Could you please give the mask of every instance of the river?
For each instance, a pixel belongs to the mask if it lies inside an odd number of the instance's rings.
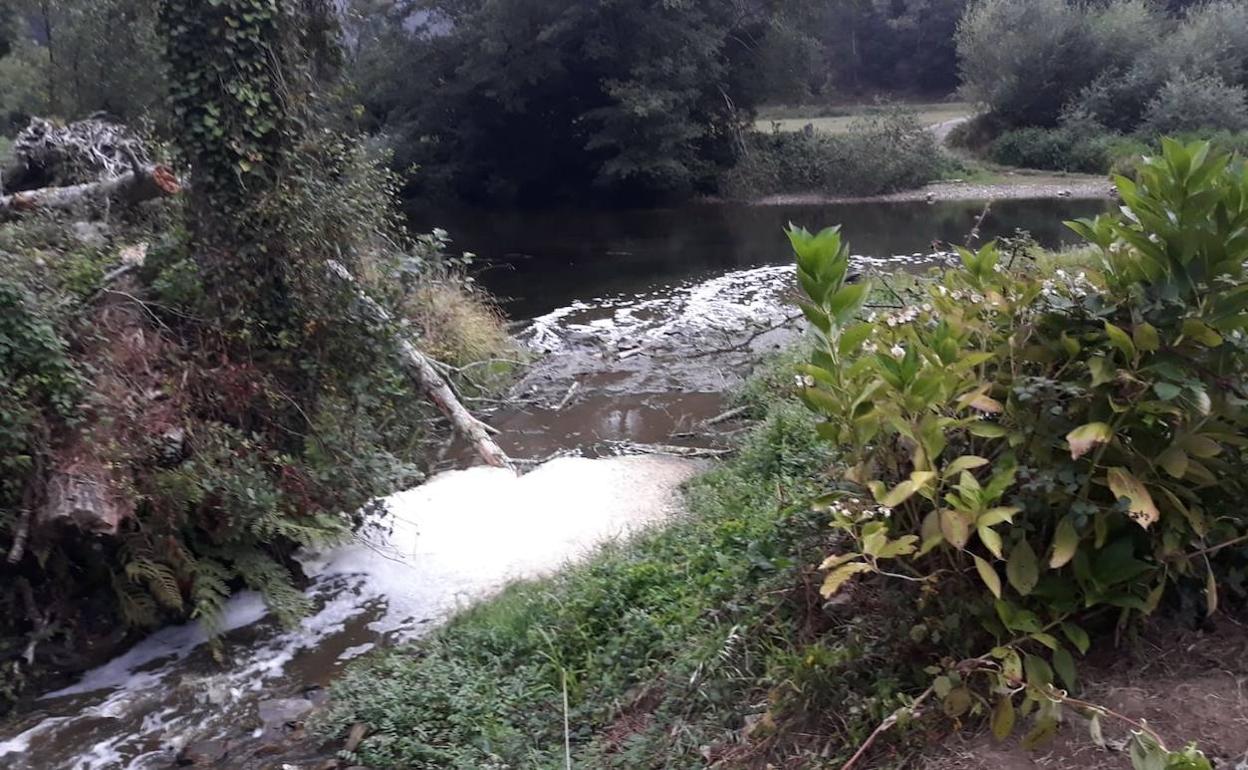
[[[230,602],[223,643],[215,652],[194,624],[164,629],[64,689],[44,694],[0,725],[0,766],[17,770],[97,770],[166,768],[181,764],[227,768],[321,768],[334,750],[310,740],[296,724],[347,662],[373,649],[417,636],[465,601],[494,590],[509,580],[551,570],[598,542],[658,520],[678,506],[674,489],[701,466],[690,460],[630,455],[639,445],[715,443],[696,427],[723,408],[723,393],[740,383],[761,356],[792,338],[792,268],[782,229],[788,221],[815,228],[841,222],[860,269],[913,269],[942,258],[932,255],[964,240],[982,210],[975,203],[860,204],[782,206],[698,205],[648,211],[422,212],[413,218],[414,229],[447,228],[460,248],[477,254],[478,279],[519,323],[518,336],[539,358],[511,393],[511,404],[491,415],[505,450],[538,466],[520,479],[489,467],[452,470],[390,500],[390,518],[348,546],[304,559],[317,610],[295,630],[277,627],[254,594],[241,594]],[[984,238],[1025,229],[1046,246],[1075,240],[1059,222],[1105,209],[1104,200],[999,201],[982,225]],[[465,465],[467,453],[451,451],[446,464]]]

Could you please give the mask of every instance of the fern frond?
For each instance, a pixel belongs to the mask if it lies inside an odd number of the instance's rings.
[[[249,587],[260,592],[269,608],[284,625],[294,625],[311,610],[311,603],[307,596],[294,585],[287,569],[260,550],[252,548],[238,553],[234,558],[234,566],[238,574]]]
[[[169,565],[140,556],[124,564],[124,573],[133,582],[143,582],[157,602],[170,609],[180,611],[184,609],[183,599],[176,575]]]
[[[234,571],[220,562],[213,559],[205,558],[197,562],[194,569],[191,593],[192,608],[191,617],[200,621],[214,638],[220,631],[223,611],[230,594],[229,582],[235,575]]]
[[[156,625],[159,619],[155,602],[150,594],[138,589],[132,584],[115,573],[110,573],[111,585],[117,600],[123,622],[128,626],[151,627]]]

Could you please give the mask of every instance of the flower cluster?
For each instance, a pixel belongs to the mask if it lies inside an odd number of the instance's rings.
[[[1087,276],[1085,272],[1081,271],[1073,275],[1062,269],[1054,271],[1054,278],[1044,280],[1042,286],[1042,293],[1049,298],[1060,296],[1078,299],[1085,298],[1096,289]]]
[[[841,501],[834,502],[829,506],[829,511],[835,518],[850,521],[863,522],[875,520],[888,520],[892,514],[892,508],[880,505],[866,505],[862,499],[854,497]]]

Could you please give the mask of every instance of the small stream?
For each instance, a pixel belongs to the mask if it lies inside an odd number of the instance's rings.
[[[961,242],[983,207],[972,204],[895,203],[760,207],[702,204],[673,209],[623,212],[560,211],[536,213],[432,212],[413,219],[414,228],[445,227],[483,261],[479,281],[500,297],[511,318],[527,319],[518,337],[541,357],[514,389],[511,406],[489,417],[503,432],[500,443],[515,458],[549,459],[521,478],[484,466],[446,471],[418,488],[390,497],[388,519],[347,546],[304,558],[316,611],[294,629],[283,629],[267,616],[258,596],[246,592],[231,599],[217,655],[197,624],[162,629],[70,686],[47,694],[0,725],[0,767],[16,770],[143,770],[188,765],[225,768],[319,768],[334,754],[297,727],[308,710],[324,702],[325,688],[348,662],[375,648],[413,639],[465,602],[496,590],[510,580],[549,572],[602,541],[659,521],[679,508],[678,486],[703,466],[697,461],[657,456],[629,456],[630,445],[708,442],[695,428],[723,410],[724,393],[742,381],[761,356],[794,338],[791,259],[781,230],[789,220],[813,228],[842,221],[861,268],[909,269],[941,260],[945,242]],[[1050,200],[998,202],[983,227],[986,237],[1025,229],[1047,246],[1070,240],[1059,221],[1104,210],[1105,201]]]

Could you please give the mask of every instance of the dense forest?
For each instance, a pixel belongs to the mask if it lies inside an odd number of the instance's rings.
[[[1227,144],[1246,128],[1244,6],[1236,0],[1212,2],[959,0],[874,1],[746,0],[724,2],[469,2],[353,0],[343,9],[343,79],[333,87],[341,126],[365,132],[402,175],[409,197],[531,205],[577,199],[631,202],[705,194],[751,195],[803,187],[853,194],[884,192],[937,178],[945,167],[915,127],[899,123],[904,140],[888,141],[899,131],[862,125],[862,144],[909,159],[900,170],[850,164],[860,153],[851,141],[769,141],[753,127],[760,107],[809,104],[812,116],[840,104],[963,97],[984,112],[953,139],[1005,165],[1102,172],[1166,134],[1220,129]],[[0,58],[0,112],[11,136],[31,114],[78,118],[100,112],[159,133],[167,127],[166,81],[152,4],[133,0],[43,3],[8,0],[0,12],[6,55]],[[115,31],[125,29],[126,45],[117,45]]]
[[[86,715],[94,768],[146,761],[221,767],[357,767],[996,768],[1059,735],[1056,766],[1199,770],[1242,765],[1248,546],[1248,318],[1248,0],[0,0],[0,765],[54,767],[58,725]],[[542,258],[505,243],[481,265],[443,230],[408,231],[442,206],[473,218],[600,213],[734,218],[786,205],[803,217],[846,217],[846,226],[774,228],[785,262],[725,263],[723,238],[669,240],[712,252],[713,276],[681,269],[621,287],[605,280],[539,319],[511,319],[481,285],[479,268],[522,271]],[[383,629],[385,596],[342,609],[359,582],[320,583],[311,554],[372,550],[398,528],[395,495],[454,481],[503,491],[443,510],[483,543],[513,533],[478,561],[542,547],[595,515],[592,493],[667,506],[635,540],[551,554],[530,577],[438,625],[468,591],[446,580],[442,608]],[[246,703],[229,739],[174,746],[160,694],[109,709],[38,700],[170,625],[187,646],[142,659],[129,673],[177,670],[179,709]],[[966,226],[955,239],[918,234],[929,253],[854,254],[860,206],[897,206]],[[606,440],[520,456],[482,416],[508,418],[526,440],[559,424],[579,443],[604,424],[632,426],[647,409],[669,419],[659,440]],[[552,247],[598,260],[556,265],[599,275],[651,269],[633,256],[672,235],[639,229],[612,240]],[[998,193],[1065,204],[1078,184],[1087,193],[1050,244],[996,213]],[[312,663],[301,690],[272,676],[326,628],[366,640]],[[628,391],[619,382],[705,363],[704,393]],[[211,679],[250,644],[261,652],[246,681]],[[231,625],[230,607],[250,595],[272,626]],[[575,470],[525,504],[518,485],[563,467]],[[702,409],[673,417],[646,398],[694,395]],[[374,555],[380,560],[437,559],[410,544]],[[490,532],[478,507],[528,518]],[[308,635],[280,650],[254,640],[287,632]],[[626,322],[674,316],[633,339]],[[117,751],[129,731],[151,744]],[[654,454],[671,466],[627,464]]]

